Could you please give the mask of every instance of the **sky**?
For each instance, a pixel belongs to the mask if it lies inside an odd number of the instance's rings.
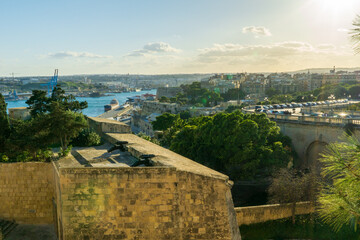
[[[352,24],[360,10],[360,0],[175,0],[171,1],[167,0],[64,0],[60,1],[50,0],[5,0],[0,2],[0,76],[11,76],[52,75],[55,68],[59,69],[59,75],[86,74],[154,74],[236,72],[281,72],[312,68],[349,67],[360,67],[360,54],[356,55],[353,50],[349,32],[353,28]]]

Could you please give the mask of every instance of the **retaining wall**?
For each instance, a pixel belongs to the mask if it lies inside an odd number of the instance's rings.
[[[239,207],[235,208],[237,219],[239,225],[245,225],[264,222],[271,220],[283,219],[292,216],[292,204],[273,204],[271,205],[252,206],[248,207]],[[297,215],[308,214],[313,212],[316,210],[310,202],[299,202],[296,204],[295,213]]]

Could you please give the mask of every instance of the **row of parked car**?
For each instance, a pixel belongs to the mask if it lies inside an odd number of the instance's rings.
[[[291,112],[287,110],[283,111],[274,110],[260,109],[260,110],[256,112],[259,112],[269,114],[280,114],[289,115],[293,114]]]
[[[340,103],[345,103],[349,101],[346,99],[342,99],[340,100],[322,101],[315,102],[299,103],[283,104],[271,105],[259,106],[255,106],[255,111],[259,112],[262,110],[282,109],[286,108],[290,108],[307,107],[321,105],[326,105]]]

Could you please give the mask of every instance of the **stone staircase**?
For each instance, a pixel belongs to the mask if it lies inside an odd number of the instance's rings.
[[[4,240],[8,235],[18,224],[14,221],[10,221],[2,219],[0,219],[0,240]]]

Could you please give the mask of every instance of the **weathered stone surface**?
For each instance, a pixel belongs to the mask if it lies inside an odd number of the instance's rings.
[[[93,117],[86,117],[88,118],[89,126],[95,130],[96,132],[101,134],[104,133],[131,133],[131,129],[130,126],[120,122],[113,120],[106,119]]]
[[[119,141],[128,141],[127,148],[129,152],[108,154],[104,145],[94,148],[83,148],[75,150],[91,165],[82,165],[73,155],[52,163],[26,163],[0,164],[0,201],[5,204],[0,205],[0,217],[12,219],[25,223],[54,223],[58,238],[62,240],[85,239],[194,239],[213,240],[240,239],[230,189],[232,185],[227,176],[213,170],[134,135],[130,134],[107,133],[103,135],[112,143]],[[119,153],[124,158],[136,158],[144,154],[155,154],[154,167],[131,167],[117,163],[107,163],[107,158],[127,162],[123,159],[116,158]]]
[[[53,167],[51,163],[43,163],[32,162],[28,163],[0,163],[0,218],[10,220],[14,220],[20,223],[30,223],[34,224],[47,223],[53,223],[53,212],[52,199],[54,195],[53,174]]]
[[[64,239],[114,239],[120,235],[125,239],[239,239],[232,236],[226,194],[229,189],[222,180],[177,170],[173,167],[142,167],[137,168],[93,168],[59,169],[59,177],[61,192],[61,219]]]
[[[236,213],[237,217],[237,221],[239,225],[245,225],[264,222],[271,220],[281,219],[293,216],[292,215],[292,204],[274,204],[270,205],[266,205],[246,207],[239,207],[235,208]],[[309,202],[299,202],[296,204],[295,213],[297,215],[308,214],[314,212],[315,210],[314,206]]]

